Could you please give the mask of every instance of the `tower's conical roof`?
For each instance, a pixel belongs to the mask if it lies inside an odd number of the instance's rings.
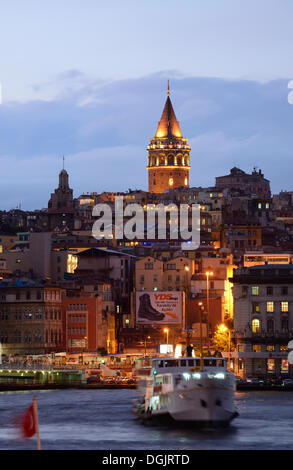
[[[172,104],[169,94],[169,84],[168,87],[168,94],[166,102],[163,111],[160,121],[159,120],[157,131],[155,137],[182,137],[181,130],[180,132],[179,122],[177,121],[175,113]]]

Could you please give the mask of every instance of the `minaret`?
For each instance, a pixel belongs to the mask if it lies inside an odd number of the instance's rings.
[[[170,95],[169,81],[168,80],[167,98],[155,137],[150,139],[150,143],[147,148],[148,154],[148,191],[155,193],[162,193],[166,190],[174,188],[189,186],[189,158],[190,148],[187,143],[187,139],[182,137],[181,131],[171,102]]]

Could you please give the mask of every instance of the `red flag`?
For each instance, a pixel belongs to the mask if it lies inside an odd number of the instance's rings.
[[[19,425],[20,423],[20,429],[23,437],[28,438],[32,437],[36,432],[36,425],[34,415],[34,405],[32,404],[20,418]]]

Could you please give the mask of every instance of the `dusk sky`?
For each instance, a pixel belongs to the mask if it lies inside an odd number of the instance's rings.
[[[293,105],[288,104],[288,82],[293,79],[293,0],[155,0],[107,0],[11,0],[1,3],[0,53],[0,79],[2,91],[0,110],[0,209],[10,209],[20,204],[24,210],[45,208],[52,191],[57,187],[63,154],[75,197],[85,192],[120,191],[131,189],[147,189],[146,146],[155,133],[166,98],[167,79],[170,79],[172,103],[184,137],[188,138],[191,149],[190,186],[213,186],[216,177],[226,174],[234,165],[251,172],[254,166],[260,168],[271,182],[272,191],[292,190],[293,132]]]

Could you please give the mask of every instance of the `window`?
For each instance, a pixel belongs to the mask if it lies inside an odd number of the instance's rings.
[[[274,373],[275,371],[275,360],[270,358],[271,359],[267,359],[267,371],[270,373]]]
[[[252,286],[252,295],[259,295],[259,286]]]
[[[259,304],[260,303],[254,302],[252,304],[252,309],[253,313],[259,313],[260,309]]]
[[[286,359],[282,359],[281,362],[281,373],[288,373],[289,367],[288,361]]]
[[[266,351],[271,352],[275,351],[275,346],[273,345],[267,345],[266,347]]]
[[[42,335],[41,331],[37,330],[39,331],[35,332],[34,337],[34,342],[37,343],[42,343]]]
[[[253,319],[252,322],[252,332],[255,333],[259,333],[260,331],[260,321],[257,319]]]
[[[266,306],[267,304],[266,310],[267,308],[267,312],[274,312],[274,302],[270,301],[271,302],[267,302]]]
[[[17,309],[14,314],[14,319],[17,320],[21,320],[22,317],[21,312],[21,311]]]
[[[248,291],[248,286],[242,286],[242,295],[245,296],[247,295]]]
[[[269,333],[273,333],[274,331],[274,320],[272,319],[268,319],[267,322],[267,330]]]
[[[286,286],[282,286],[281,289],[281,294],[284,295],[288,295],[288,287]]]
[[[8,336],[7,331],[1,331],[0,334],[0,342],[3,343],[8,343]]]
[[[24,342],[27,343],[31,343],[32,341],[32,336],[31,332],[25,332],[24,337]]]
[[[21,343],[21,332],[18,330],[17,329],[14,333],[13,339],[14,343],[19,343],[17,344]]]
[[[273,295],[273,287],[269,286],[268,288],[267,286],[267,295]]]
[[[37,320],[41,320],[42,318],[42,311],[40,308],[39,310],[35,312],[35,319]]]
[[[167,266],[167,270],[175,270],[176,268],[176,264],[174,263],[168,263]]]
[[[261,345],[253,345],[253,352],[258,352],[256,353],[261,352]]]
[[[280,345],[280,351],[283,352],[287,352],[288,350],[288,346],[286,345]]]
[[[145,269],[148,270],[152,270],[153,268],[153,263],[149,262],[150,263],[145,263]]]
[[[284,312],[288,312],[288,302],[282,301],[281,304],[281,311]]]
[[[289,329],[289,325],[288,318],[282,318],[281,323],[281,329],[282,333],[287,333]]]

